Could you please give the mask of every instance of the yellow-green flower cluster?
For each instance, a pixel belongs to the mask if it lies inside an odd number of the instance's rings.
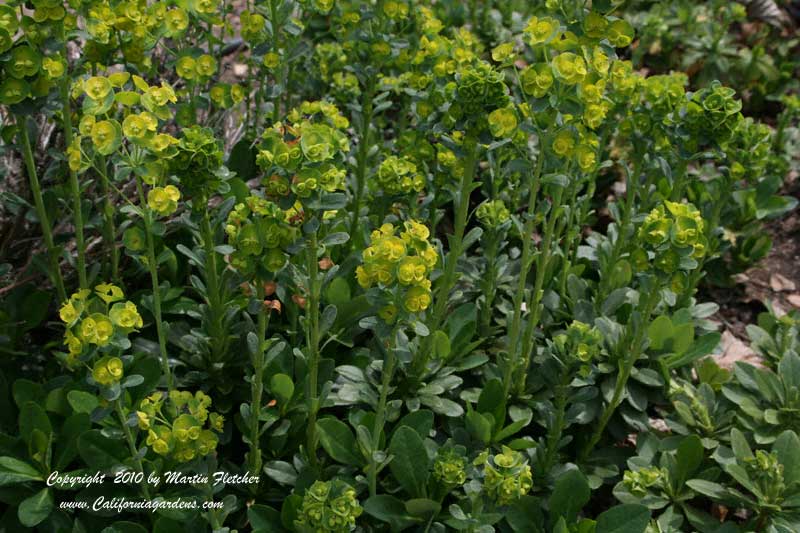
[[[707,242],[704,231],[705,224],[701,214],[692,204],[687,204],[665,201],[663,205],[654,208],[646,217],[639,229],[638,234],[640,240],[654,257],[654,264],[660,270],[666,273],[673,273],[679,270],[691,270],[697,263],[691,260],[701,258],[706,254]],[[646,268],[647,262],[646,252],[640,248],[637,252],[637,266]]]
[[[124,294],[120,288],[112,284],[103,283],[96,286],[93,294],[88,288],[75,292],[60,308],[59,315],[66,328],[63,340],[69,351],[68,364],[72,364],[92,346],[101,348],[110,344],[115,336],[125,337],[131,332],[143,326],[143,322],[135,304],[124,300]]]
[[[167,216],[172,214],[177,208],[181,195],[179,190],[174,185],[168,185],[164,187],[155,187],[148,192],[147,200],[149,208],[162,216]]]
[[[431,303],[431,284],[429,276],[438,261],[438,254],[428,240],[430,232],[426,226],[415,221],[411,220],[404,222],[404,231],[397,235],[395,226],[388,223],[383,225],[371,234],[371,245],[363,251],[363,265],[357,267],[356,274],[359,284],[366,289],[376,285],[382,288],[396,288],[396,300],[386,306],[395,309],[393,314],[390,309],[386,310],[384,318],[389,317],[396,313],[396,303],[400,304],[404,310],[410,313],[418,313],[428,308]]]
[[[780,463],[777,453],[775,451],[767,452],[764,450],[756,450],[753,455],[744,459],[744,467],[750,479],[757,488],[758,492],[771,504],[780,504],[783,500],[783,495],[786,489],[786,484],[784,476],[784,465]]]
[[[188,391],[172,390],[166,395],[158,391],[141,401],[137,415],[139,428],[147,432],[146,443],[156,454],[181,462],[187,462],[197,458],[202,458],[215,451],[218,441],[217,433],[223,432],[224,416],[210,411],[212,399],[202,391],[198,391],[194,394]]]
[[[117,357],[105,356],[94,363],[92,370],[92,378],[99,384],[107,387],[119,382],[123,376],[124,372],[124,366],[122,360]]]
[[[173,88],[164,82],[159,86],[150,86],[141,77],[124,72],[118,72],[105,76],[93,76],[74,84],[72,94],[74,98],[85,95],[82,111],[83,115],[79,123],[79,134],[67,149],[68,161],[71,169],[78,172],[88,169],[92,156],[85,156],[84,139],[89,139],[95,152],[104,155],[110,155],[120,148],[124,140],[146,149],[147,166],[173,155],[172,147],[179,142],[168,133],[159,133],[159,122],[173,118],[169,105],[178,101]],[[115,117],[120,110],[125,115],[121,124]],[[132,87],[127,85],[132,81]]]
[[[632,494],[636,496],[642,497],[646,496],[649,488],[661,486],[666,478],[667,472],[658,467],[654,466],[653,467],[641,468],[635,471],[628,470],[623,473],[623,486]]]
[[[502,453],[491,456],[488,451],[481,454],[473,463],[477,466],[482,466],[483,478],[483,488],[488,497],[500,505],[509,505],[529,492],[533,485],[531,469],[525,457],[519,452],[504,446]]]
[[[418,172],[416,164],[407,157],[400,157],[392,155],[385,158],[380,165],[375,176],[378,184],[381,190],[390,195],[401,194],[407,194],[413,192],[420,192],[424,189],[425,182],[424,178],[420,172]]]
[[[217,60],[212,56],[207,54],[203,54],[196,57],[189,55],[182,56],[176,61],[175,66],[176,73],[185,80],[203,82],[211,78],[217,72]]]
[[[294,240],[296,230],[288,222],[288,215],[274,203],[251,193],[244,203],[237,204],[229,214],[225,228],[229,243],[236,249],[229,257],[230,265],[249,277],[253,275],[261,268],[271,272],[276,272],[282,268],[287,257],[283,250]]]
[[[455,487],[463,485],[466,480],[466,470],[467,462],[465,458],[451,449],[447,449],[438,453],[434,462],[433,469],[433,476],[441,484],[451,487]]]
[[[346,173],[343,160],[350,148],[348,139],[343,130],[349,126],[349,122],[334,104],[323,102],[305,102],[288,114],[286,122],[277,123],[263,134],[255,162],[270,176],[265,181],[269,189],[272,184],[276,188],[269,193],[283,194],[284,184],[289,184],[290,191],[300,198],[307,198],[315,194],[344,190]]]
[[[588,363],[597,358],[602,348],[603,337],[601,333],[597,328],[585,323],[575,320],[567,328],[565,332],[554,337],[553,342],[559,351],[560,355],[579,361],[583,363]]]
[[[356,519],[362,514],[363,510],[358,501],[355,490],[348,484],[338,479],[330,481],[316,481],[306,490],[294,524],[298,533],[346,533],[352,531],[356,528]]]
[[[686,108],[686,121],[689,128],[696,136],[697,140],[704,143],[714,143],[724,146],[733,134],[743,117],[741,113],[742,101],[735,98],[735,90],[724,86],[715,81],[710,86],[694,93]]]
[[[510,212],[501,199],[489,200],[482,203],[476,210],[476,216],[481,223],[488,228],[496,228],[500,226],[510,219]]]
[[[516,113],[512,107],[506,107],[493,110],[488,116],[488,123],[491,134],[496,138],[512,138],[517,131],[518,122]]]

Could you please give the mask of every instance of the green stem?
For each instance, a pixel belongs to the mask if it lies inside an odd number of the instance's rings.
[[[308,296],[306,303],[306,333],[308,366],[307,389],[308,415],[307,438],[307,452],[309,460],[312,466],[316,467],[317,463],[316,449],[317,445],[316,422],[321,400],[318,396],[319,348],[320,337],[319,328],[319,291],[317,250],[318,246],[318,229],[314,229],[311,233],[307,244]]]
[[[513,298],[513,306],[514,312],[508,334],[506,367],[504,373],[504,388],[506,398],[510,390],[514,370],[518,363],[519,353],[518,349],[521,326],[522,310],[528,273],[532,265],[533,244],[532,235],[535,228],[535,215],[536,203],[541,183],[540,178],[543,166],[544,156],[541,150],[542,140],[540,136],[540,151],[537,157],[537,162],[529,189],[528,207],[526,213],[526,219],[523,227],[522,244],[522,252],[520,260],[520,271],[518,275],[516,287]]]
[[[494,299],[496,294],[497,260],[500,237],[495,230],[490,230],[487,235],[485,251],[487,265],[483,285],[484,302],[481,311],[481,331],[483,336],[488,336],[491,325],[493,310]]]
[[[88,288],[88,284],[85,257],[84,225],[82,212],[80,183],[76,172],[70,168],[69,179],[73,206],[77,260],[76,266],[79,279],[80,289]],[[64,75],[60,84],[60,87],[65,145],[69,148],[73,142],[73,132],[70,101],[70,88],[71,76]],[[64,52],[66,58],[66,38],[62,26],[62,41],[64,45]]]
[[[251,383],[250,443],[250,449],[249,462],[251,475],[256,476],[260,474],[262,463],[260,444],[261,423],[260,418],[263,389],[264,353],[269,316],[269,312],[264,306],[265,293],[263,283],[257,282],[257,296],[260,303],[257,327],[257,333],[259,345],[253,357],[253,375]],[[256,489],[257,485],[252,486]]]
[[[609,421],[622,401],[626,386],[635,363],[644,350],[643,339],[650,316],[658,301],[660,292],[657,288],[652,288],[648,291],[640,322],[638,326],[632,317],[631,322],[631,327],[636,329],[627,354],[620,363],[620,370],[617,377],[612,398],[606,406],[598,422],[592,435],[584,447],[580,455],[580,461],[586,461],[601,438]]]
[[[517,357],[517,362],[522,361],[520,372],[517,382],[517,391],[520,395],[524,390],[526,385],[527,371],[529,367],[533,349],[533,337],[540,319],[544,280],[549,269],[553,243],[558,240],[555,230],[555,225],[561,214],[561,201],[564,189],[559,186],[555,191],[549,214],[541,251],[536,260],[536,275],[533,292],[530,296],[529,306],[530,315],[525,327],[520,354]],[[504,385],[509,388],[512,382],[506,381]],[[507,397],[509,389],[505,388]]]
[[[136,446],[135,440],[127,423],[127,417],[121,403],[119,397],[114,403],[129,449],[138,471],[144,474],[144,468]],[[141,483],[143,494],[146,499],[150,499],[149,489],[146,480]]]
[[[137,176],[136,180],[142,214],[145,227],[147,250],[147,258],[148,268],[150,273],[153,292],[153,312],[155,320],[162,366],[162,371],[166,379],[168,391],[173,389],[173,377],[170,369],[168,356],[166,346],[166,334],[162,320],[160,286],[152,225],[152,212],[147,206],[141,179]]]
[[[119,281],[119,252],[116,245],[116,230],[114,220],[114,204],[110,195],[110,188],[107,170],[107,163],[104,156],[99,156],[99,164],[102,192],[104,200],[103,213],[104,226],[103,233],[103,238],[110,257],[110,280]]]
[[[26,123],[18,118],[18,127],[22,148],[23,155],[29,179],[32,196],[41,227],[43,236],[47,250],[50,264],[50,277],[56,288],[59,302],[66,301],[66,293],[57,253],[54,243],[50,221],[44,203],[42,193]]]
[[[463,246],[463,240],[468,220],[470,197],[473,187],[478,156],[478,147],[476,138],[469,134],[464,142],[466,155],[461,182],[457,198],[453,233],[448,240],[450,246],[444,260],[444,271],[436,288],[434,299],[435,303],[429,324],[429,330],[433,333],[441,327],[448,307],[449,294],[456,282],[457,266],[459,257],[464,253]],[[426,346],[415,354],[412,366],[412,371],[415,375],[419,375],[423,372],[428,361],[429,343],[432,336],[428,336],[425,341]]]
[[[393,330],[390,341],[391,345],[387,348],[382,369],[382,380],[379,401],[377,406],[376,413],[372,435],[372,453],[370,457],[370,462],[368,476],[368,480],[370,496],[375,496],[377,489],[377,462],[375,458],[375,452],[380,448],[380,439],[385,423],[385,412],[388,394],[396,363],[396,357],[393,345],[396,332]]]
[[[374,81],[370,81],[370,84],[364,94],[364,100],[362,103],[362,120],[359,149],[357,154],[356,185],[350,230],[350,242],[353,247],[357,246],[356,239],[356,231],[357,233],[361,206],[365,185],[368,155],[371,144],[370,140],[371,124],[373,117],[373,103]]]
[[[558,455],[559,446],[563,432],[565,419],[567,394],[569,381],[569,373],[566,368],[562,373],[560,380],[554,391],[556,418],[548,433],[546,453],[542,467],[542,475],[546,476],[552,467]]]
[[[630,227],[633,213],[633,205],[638,189],[639,166],[638,162],[634,166],[634,172],[628,175],[626,190],[626,197],[623,209],[622,220],[618,223],[616,240],[613,245],[611,254],[602,271],[596,301],[596,306],[601,306],[610,291],[609,282],[611,278],[610,274],[617,262],[622,252],[627,241],[626,237]]]
[[[224,358],[226,346],[226,336],[223,325],[224,312],[221,295],[213,230],[208,209],[204,209],[201,225],[201,231],[204,249],[206,278],[206,299],[210,316],[209,331],[211,335],[211,354],[212,362],[217,363]]]

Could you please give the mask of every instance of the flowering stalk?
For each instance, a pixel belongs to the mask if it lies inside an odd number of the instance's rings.
[[[483,335],[488,336],[490,331],[493,307],[496,294],[497,262],[499,243],[500,239],[497,230],[493,228],[489,230],[488,238],[486,240],[485,253],[487,266],[482,285],[482,290],[484,297],[484,302],[481,311],[481,331]]]
[[[507,350],[507,365],[504,372],[504,397],[507,397],[510,390],[514,370],[518,363],[519,354],[518,349],[521,325],[522,309],[528,272],[532,264],[532,235],[535,228],[535,214],[536,202],[541,183],[540,179],[544,158],[542,151],[543,141],[540,135],[539,148],[536,165],[529,188],[528,208],[522,236],[523,246],[520,262],[520,271],[517,281],[517,286],[513,298],[513,305],[514,313],[508,335]]]
[[[261,424],[260,419],[263,390],[264,352],[266,340],[266,335],[269,319],[269,312],[264,305],[265,292],[263,283],[257,283],[257,297],[260,303],[257,327],[258,347],[253,356],[253,375],[251,383],[250,441],[250,453],[248,457],[251,475],[255,476],[259,475],[262,465],[262,459],[260,445]],[[257,484],[252,487],[257,489]]]
[[[130,452],[138,472],[144,473],[144,469],[140,454],[137,449],[135,441],[127,421],[127,417],[122,405],[121,397],[114,400],[115,409],[119,418]],[[147,499],[151,498],[150,497],[148,486],[146,481],[141,483],[143,496]]]
[[[319,266],[317,261],[318,237],[318,227],[310,233],[307,243],[308,297],[306,303],[306,332],[308,367],[308,372],[306,389],[308,417],[307,436],[307,452],[310,463],[316,468],[317,462],[316,450],[317,446],[316,422],[321,400],[318,396],[319,346],[320,339],[319,324],[320,289],[318,277],[318,270]]]
[[[150,273],[153,292],[153,312],[155,320],[162,366],[162,370],[166,379],[168,391],[173,389],[173,377],[170,369],[168,356],[166,346],[166,335],[162,319],[160,286],[157,261],[155,253],[155,246],[153,237],[152,218],[152,211],[147,205],[141,178],[137,176],[136,181],[138,192],[140,199],[140,206],[145,227],[147,251],[147,258],[148,268]]]
[[[565,422],[567,394],[569,390],[570,374],[567,367],[561,371],[560,380],[557,384],[554,391],[555,407],[555,419],[548,431],[546,445],[546,450],[541,470],[545,477],[552,467],[557,457]]]
[[[35,206],[42,230],[44,240],[47,248],[50,265],[50,277],[56,288],[57,294],[60,302],[67,300],[63,278],[60,269],[57,252],[54,243],[49,218],[45,207],[39,182],[27,127],[24,121],[19,121],[18,126],[22,149]]]
[[[99,158],[99,164],[98,168],[101,179],[102,194],[104,199],[103,212],[104,227],[103,228],[103,238],[104,242],[108,248],[108,253],[110,257],[110,278],[115,281],[119,281],[119,252],[116,245],[116,230],[114,220],[114,205],[110,195],[110,190],[106,159],[102,154]]]
[[[377,489],[377,469],[378,465],[374,452],[380,447],[380,439],[385,423],[385,412],[388,394],[396,363],[396,356],[394,347],[396,332],[394,328],[390,341],[392,345],[387,347],[382,369],[382,377],[380,394],[372,434],[372,453],[370,457],[368,480],[370,495],[375,497]]]
[[[437,331],[442,325],[448,305],[448,296],[456,281],[457,266],[458,260],[464,251],[462,247],[469,213],[469,203],[474,181],[478,155],[478,147],[476,138],[472,135],[468,135],[465,139],[463,145],[466,151],[466,155],[461,182],[458,195],[456,199],[456,208],[453,234],[449,236],[449,250],[444,259],[444,271],[437,286],[435,294],[435,305],[428,325],[431,332]],[[423,372],[428,361],[429,347],[432,336],[425,339],[426,348],[420,350],[416,353],[412,362],[412,370],[414,374],[419,375]]]
[[[632,319],[628,334],[633,336],[631,343],[627,347],[629,351],[620,363],[620,368],[616,380],[613,394],[596,425],[592,435],[583,448],[579,457],[581,461],[585,461],[589,456],[603,435],[607,425],[617,408],[621,404],[626,386],[635,363],[639,358],[644,349],[644,335],[647,330],[646,326],[659,299],[660,291],[653,287],[646,289],[647,294],[639,322]]]
[[[523,336],[521,352],[517,359],[522,362],[519,376],[517,380],[517,393],[520,394],[525,390],[527,373],[534,348],[533,343],[533,337],[541,315],[541,303],[544,293],[543,288],[544,280],[550,266],[553,242],[558,240],[555,230],[555,224],[562,214],[561,201],[564,190],[560,185],[554,193],[540,254],[536,258],[536,275],[533,292],[530,297],[529,305],[530,313]],[[506,386],[510,386],[510,382],[506,382]]]
[[[601,306],[610,292],[609,282],[611,278],[610,274],[616,263],[622,253],[624,245],[627,241],[626,236],[630,230],[634,209],[634,201],[637,195],[639,175],[639,166],[638,162],[634,166],[633,172],[627,172],[626,188],[626,198],[623,207],[622,218],[618,225],[616,239],[613,245],[611,255],[606,263],[601,276],[598,289],[598,294],[595,302],[597,306]]]
[[[374,87],[375,83],[374,78],[370,80],[368,90],[364,92],[364,100],[362,104],[362,119],[359,148],[357,156],[356,181],[356,187],[354,197],[353,216],[350,228],[350,240],[353,246],[357,246],[355,237],[357,232],[361,206],[365,185],[368,155],[371,144],[371,124],[373,116],[373,101]]]
[[[201,233],[204,247],[206,279],[206,297],[209,308],[210,319],[211,357],[213,362],[220,362],[225,354],[227,337],[223,327],[224,308],[222,300],[216,257],[213,228],[212,228],[208,209],[204,209],[201,225]]]
[[[76,171],[70,168],[69,173],[70,188],[72,196],[76,246],[77,253],[76,266],[78,274],[80,289],[88,288],[87,274],[85,260],[85,244],[80,185]],[[60,88],[65,146],[70,147],[73,142],[73,131],[70,101],[70,76],[64,75],[60,83]],[[68,57],[67,52],[67,40],[62,23],[60,39],[63,44],[64,58]]]

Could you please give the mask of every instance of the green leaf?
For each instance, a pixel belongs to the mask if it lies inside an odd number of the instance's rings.
[[[650,512],[645,506],[636,504],[623,504],[611,508],[598,516],[596,524],[595,533],[644,533],[650,520]]]
[[[699,493],[709,497],[713,500],[720,502],[724,502],[729,500],[729,493],[723,485],[703,479],[693,479],[686,482],[687,486]]]
[[[82,434],[78,439],[78,450],[81,457],[88,467],[92,469],[104,471],[122,464],[129,453],[121,440],[112,440],[102,434],[101,430],[90,430]]]
[[[124,521],[119,521],[121,522],[116,522],[112,525],[102,530],[101,533],[147,533],[147,529],[142,526],[132,522]]]
[[[325,297],[328,303],[332,304],[338,307],[349,302],[351,299],[351,292],[350,287],[347,281],[340,277],[335,277],[328,285],[325,291]]]
[[[271,507],[260,504],[253,504],[247,508],[247,516],[253,531],[269,533],[277,533],[281,531],[280,522],[280,513]]]
[[[377,495],[367,499],[363,505],[364,511],[371,516],[381,521],[389,524],[392,532],[399,532],[422,521],[409,514],[406,509],[405,504],[399,499],[390,495]]]
[[[72,390],[67,395],[67,400],[72,408],[77,413],[91,413],[99,405],[99,401],[95,395],[90,393],[78,390]]]
[[[527,495],[520,498],[510,506],[506,513],[506,518],[513,531],[520,533],[544,533],[543,525],[544,521],[541,509],[541,504],[538,498]]]
[[[431,341],[432,345],[433,355],[435,359],[445,360],[449,357],[451,350],[450,340],[447,334],[442,330],[438,330],[433,333]]]
[[[439,502],[425,498],[417,498],[406,501],[405,506],[406,509],[411,515],[427,519],[438,514],[441,509],[441,505]]]
[[[37,493],[21,502],[18,509],[18,517],[20,522],[27,527],[34,527],[46,519],[50,514],[54,506],[54,502],[53,497],[49,488],[45,488]]]
[[[591,494],[591,489],[585,476],[578,469],[571,469],[562,474],[556,481],[553,491],[548,501],[551,519],[560,516],[572,523],[575,519],[577,514],[588,501]]]
[[[425,490],[429,474],[430,462],[423,440],[415,430],[406,426],[402,426],[395,431],[389,446],[389,451],[393,458],[389,465],[391,471],[393,475],[409,495],[416,497],[425,496]]]
[[[783,475],[787,486],[797,481],[800,481],[800,440],[795,432],[788,430],[780,434],[773,445],[772,450],[777,454],[779,462],[783,465]]]
[[[778,372],[788,386],[800,388],[800,356],[789,349],[781,359],[778,365]]]
[[[739,430],[734,427],[731,431],[731,444],[735,457],[740,461],[753,457],[753,453],[744,434]]]
[[[13,457],[5,456],[0,457],[0,487],[30,481],[42,481],[43,479],[38,470],[27,463]]]
[[[480,395],[477,406],[477,412],[484,414],[488,413],[492,415],[494,424],[493,433],[500,428],[504,424],[506,415],[505,410],[506,399],[502,382],[498,379],[492,379],[486,383]]]
[[[399,420],[397,427],[407,426],[415,430],[422,439],[426,438],[430,433],[433,428],[434,419],[434,415],[432,411],[425,409],[419,409],[419,410],[409,413]]]
[[[653,320],[648,327],[648,336],[650,340],[650,347],[657,350],[663,349],[673,333],[673,328],[671,320],[667,315],[660,315]]]
[[[695,435],[691,435],[682,439],[679,445],[676,453],[677,465],[677,473],[676,480],[679,485],[683,483],[688,477],[695,473],[701,465],[704,458],[704,449],[700,438]]]
[[[469,410],[466,415],[466,427],[474,436],[484,444],[488,444],[492,438],[492,421],[489,417],[485,416],[478,412],[473,410]]]
[[[30,442],[34,430],[38,430],[44,435],[49,437],[52,433],[52,427],[45,411],[39,404],[29,401],[22,407],[19,417],[19,426],[20,434],[26,442]]]
[[[284,405],[290,401],[294,393],[294,384],[291,378],[285,374],[280,373],[273,375],[270,381],[270,390],[278,399],[281,405]]]
[[[329,417],[321,419],[317,422],[317,426],[319,433],[320,443],[327,453],[335,460],[341,463],[360,467],[363,463],[363,459],[357,452],[358,449],[354,435],[348,426],[342,422],[334,418]]]
[[[718,332],[711,332],[700,337],[683,353],[675,354],[666,358],[667,368],[675,369],[689,364],[713,352],[720,342],[721,336]]]

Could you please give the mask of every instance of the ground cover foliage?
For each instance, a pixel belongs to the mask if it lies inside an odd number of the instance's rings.
[[[718,305],[709,296],[768,255],[772,242],[766,224],[797,208],[786,183],[798,170],[798,41],[790,12],[775,3],[687,2],[251,0],[100,1],[10,0],[0,6],[0,142],[4,237],[0,251],[0,488],[2,531],[133,533],[151,531],[277,532],[420,531],[606,533],[796,531],[800,529],[800,314],[770,308],[746,329],[761,363],[720,367]]]

